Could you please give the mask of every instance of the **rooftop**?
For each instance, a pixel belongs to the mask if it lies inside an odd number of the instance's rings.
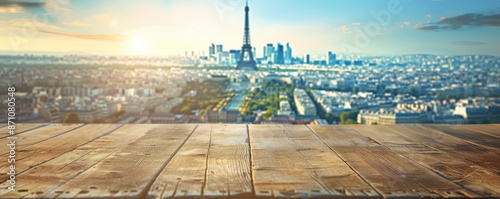
[[[1,145],[2,163],[0,198],[180,198],[184,197],[243,198],[310,198],[314,197],[383,198],[417,198],[422,197],[465,198],[500,198],[500,125],[404,125],[382,126],[344,125],[327,126],[315,125],[248,125],[226,124],[181,124],[177,125],[161,124],[18,124],[16,130],[15,178],[16,190],[10,191],[8,154],[9,146]],[[3,134],[0,138],[3,143],[9,143],[7,128],[4,124],[0,129]]]

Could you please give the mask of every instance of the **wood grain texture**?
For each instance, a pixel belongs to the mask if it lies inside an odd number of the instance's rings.
[[[462,157],[495,173],[500,173],[500,153],[496,150],[487,147],[483,147],[470,143],[458,138],[446,134],[428,127],[420,125],[397,125],[392,127],[393,129],[421,143],[432,147],[457,157]]]
[[[22,150],[26,147],[38,143],[42,142],[73,130],[83,126],[82,124],[63,125],[51,124],[41,128],[37,128],[26,132],[21,134],[16,135],[17,138],[15,139],[16,145],[16,150]],[[0,154],[5,155],[8,151],[9,146],[5,145],[11,140],[6,138],[0,138]]]
[[[82,198],[140,198],[144,196],[159,172],[169,161],[172,156],[189,136],[195,127],[195,125],[163,125],[148,129],[145,128],[146,133],[138,139],[128,144],[74,178],[68,181],[47,195],[50,196],[55,196],[55,194],[60,194],[59,198],[71,198],[75,197]]]
[[[43,164],[30,168],[25,172],[17,176],[19,187],[15,193],[3,188],[9,186],[9,182],[5,182],[0,185],[0,198],[34,198],[43,196],[51,198],[58,197],[67,191],[52,191],[90,168],[110,155],[141,137],[147,132],[153,128],[158,127],[158,125],[126,125],[113,132],[97,139],[85,145],[79,147],[69,152],[55,158]],[[98,189],[98,186],[90,186],[89,189]]]
[[[214,197],[253,198],[253,188],[251,179],[248,136],[246,125],[241,125],[221,124],[219,125],[211,125],[211,139],[209,148],[204,190],[203,191],[203,197],[209,198]]]
[[[110,124],[102,125],[94,124],[92,125],[86,125],[73,131],[68,132],[61,135],[54,139],[50,139],[25,147],[16,154],[16,173],[20,174],[30,168],[44,163],[52,159],[65,153],[69,152],[98,138],[111,132],[121,125],[108,125]],[[6,161],[0,163],[0,170],[7,171],[10,164]],[[4,172],[0,172],[0,182],[7,180],[9,176]],[[1,155],[2,159],[7,159],[7,154]]]
[[[253,178],[256,197],[273,197],[277,198],[296,197],[325,197],[323,198],[336,197],[346,198],[353,197],[372,197],[376,198],[381,197],[365,182],[344,162],[305,126],[255,125],[249,125],[249,129],[253,169]]]
[[[16,192],[8,190],[7,172],[0,172],[0,198],[132,198],[136,199],[155,198],[412,198],[429,197],[452,198],[500,198],[500,161],[498,125],[402,125],[380,126],[344,125],[330,126],[207,124],[196,125],[130,124],[125,125],[115,124],[69,125],[47,124],[18,124],[16,163]],[[0,137],[2,158],[6,159],[8,150],[4,144],[9,140],[5,136]],[[4,161],[0,163],[0,169],[7,171],[10,164]]]
[[[207,160],[210,141],[211,129],[211,125],[199,125],[189,138],[160,173],[153,183],[146,197],[155,199],[166,198],[194,198],[199,197],[202,195],[205,182],[205,177],[207,166]]]
[[[475,132],[486,134],[493,136],[497,138],[500,138],[500,126],[494,125],[462,125],[463,128],[471,130]]]
[[[500,176],[491,171],[469,161],[462,157],[457,157],[424,144],[405,136],[403,132],[398,132],[387,126],[371,126],[368,128],[365,126],[353,126],[351,127],[364,136],[368,137],[396,152],[434,172],[438,173],[453,182],[460,186],[464,186],[467,189],[460,191],[468,197],[495,196],[500,196],[500,184],[495,184],[496,181],[500,180]]]
[[[23,124],[16,124],[15,131],[15,136],[19,136],[18,135],[29,131],[34,129],[46,126],[48,124],[27,124],[21,123]],[[10,132],[7,126],[3,126],[5,127],[1,127],[0,130],[1,134],[0,135],[0,139],[3,138],[9,137],[10,136],[9,133]],[[61,124],[56,124],[59,125]]]
[[[358,127],[361,128],[371,126],[341,126],[311,126],[315,133],[335,151],[359,174],[386,198],[403,197],[462,197],[468,193],[463,193],[463,189],[454,183],[444,178],[412,161],[400,155],[370,138],[362,135],[352,128]]]
[[[500,138],[496,136],[494,136],[480,132],[476,131],[473,131],[467,128],[463,128],[463,126],[461,125],[425,125],[428,127],[436,130],[446,134],[463,140],[472,144],[477,145],[484,147],[487,147],[494,150],[498,150],[497,146],[500,146]]]

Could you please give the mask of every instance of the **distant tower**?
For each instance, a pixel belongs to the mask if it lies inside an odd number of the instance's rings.
[[[248,0],[247,0],[245,10],[245,22],[244,35],[243,44],[239,60],[237,64],[236,70],[241,70],[245,68],[248,68],[252,70],[258,70],[256,63],[253,56],[252,49],[253,49],[251,45],[250,38],[249,17],[249,13]]]
[[[216,51],[214,52],[218,53],[223,52],[223,46],[224,45],[220,44],[216,46]]]
[[[209,47],[209,56],[213,56],[215,53],[215,45],[212,43]]]
[[[335,65],[336,63],[336,54],[335,54],[330,51],[327,54],[326,61],[327,63],[325,64],[330,65]]]
[[[275,65],[276,64],[284,64],[284,48],[282,44],[278,43],[277,46],[275,54],[276,54],[275,60],[273,61]]]

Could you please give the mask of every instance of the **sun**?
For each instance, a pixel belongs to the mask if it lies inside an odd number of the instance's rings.
[[[151,47],[151,43],[146,39],[142,37],[135,37],[137,38],[132,38],[130,41],[130,50],[135,54],[139,54],[143,55],[149,53]]]

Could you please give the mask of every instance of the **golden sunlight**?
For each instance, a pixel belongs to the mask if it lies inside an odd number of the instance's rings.
[[[143,55],[149,53],[151,49],[151,43],[146,38],[140,37],[135,37],[130,40],[130,48],[131,52],[135,54],[139,54]]]

